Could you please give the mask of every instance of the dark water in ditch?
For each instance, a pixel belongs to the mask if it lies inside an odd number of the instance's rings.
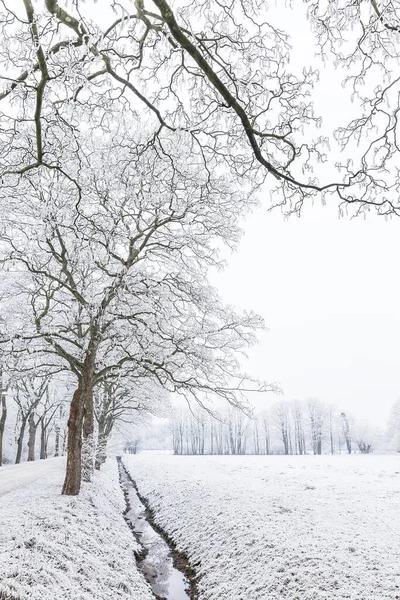
[[[174,567],[171,549],[161,535],[157,533],[147,519],[145,507],[139,498],[133,483],[120,462],[120,479],[122,488],[125,494],[128,509],[124,517],[131,526],[137,539],[144,549],[144,557],[138,560],[139,568],[150,585],[155,595],[158,600],[190,600],[189,590],[190,586],[188,581],[184,574]]]

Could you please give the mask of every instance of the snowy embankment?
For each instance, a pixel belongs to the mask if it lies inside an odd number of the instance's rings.
[[[400,456],[214,457],[187,457],[138,455],[123,458],[123,462],[155,512],[155,520],[176,542],[179,550],[184,551],[200,577],[200,600],[311,600],[322,599],[393,600],[400,595]]]
[[[139,548],[123,517],[125,504],[119,483],[116,460],[109,460],[92,484],[84,484],[81,495],[77,497],[60,496],[63,477],[62,462],[57,469],[53,461],[45,462],[30,464],[31,478],[37,480],[21,487],[21,475],[27,479],[28,466],[7,467],[3,472],[0,468],[0,495],[3,481],[10,489],[14,472],[15,490],[0,496],[0,600],[104,600],[112,598],[135,600],[154,600],[150,589],[136,568],[134,553]],[[40,473],[40,479],[35,478],[35,467]]]

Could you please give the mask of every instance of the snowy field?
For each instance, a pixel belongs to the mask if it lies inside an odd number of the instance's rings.
[[[84,484],[80,497],[64,497],[60,495],[64,472],[62,459],[52,459],[45,461],[0,468],[0,600],[108,600],[112,598],[126,600],[155,600],[148,586],[136,568],[134,553],[139,548],[123,517],[125,504],[118,480],[116,460],[108,461],[101,473],[97,474],[93,484]]]
[[[188,555],[200,578],[200,600],[275,600],[285,598],[292,600],[334,599],[393,600],[400,597],[400,456],[244,457],[188,457],[139,455],[124,457],[124,463],[156,513],[156,520]]]

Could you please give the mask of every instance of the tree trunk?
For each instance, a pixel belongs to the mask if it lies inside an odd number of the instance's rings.
[[[55,455],[53,456],[57,457],[59,456],[60,446],[60,426],[57,425],[56,427],[55,434]]]
[[[73,396],[70,408],[70,412],[68,422],[68,441],[66,475],[63,487],[62,494],[67,495],[78,495],[80,490],[82,477],[85,481],[89,481],[93,470],[93,440],[94,418],[93,393],[94,377],[94,368],[95,354],[88,355],[85,361],[83,373],[79,380],[78,387]],[[83,435],[85,438],[85,451],[83,456],[83,454]]]
[[[70,412],[68,422],[68,440],[67,459],[66,474],[62,492],[63,495],[78,495],[80,490],[81,482],[82,460],[81,452],[82,450],[82,430],[84,410],[83,388],[79,385],[73,396],[70,408]]]
[[[88,389],[85,395],[83,430],[82,462],[82,477],[85,482],[90,482],[94,471],[94,458],[95,452],[94,429],[94,399],[93,388]]]
[[[29,416],[29,429],[28,452],[28,461],[35,461],[35,450],[36,434],[37,426],[35,423],[35,416],[33,412]]]
[[[26,418],[24,418],[21,422],[20,430],[19,435],[17,441],[17,453],[16,457],[15,464],[19,464],[21,462],[22,452],[23,441],[26,423]]]
[[[0,420],[0,467],[3,463],[3,440],[5,425],[7,414],[6,398],[5,394],[2,389],[1,380],[0,383],[0,401],[2,410]]]
[[[65,456],[66,452],[67,442],[67,436],[68,438],[67,432],[67,428],[64,427],[63,432],[63,438],[62,445],[61,456]]]
[[[289,444],[287,435],[285,431],[283,429],[282,434],[284,446],[284,453],[285,455],[289,455]]]
[[[98,435],[96,452],[95,461],[95,469],[100,471],[101,466],[105,461],[106,455],[107,437],[105,433],[105,425],[104,420],[100,419],[98,423]]]
[[[49,422],[46,427],[46,431],[44,445],[44,450],[46,460],[48,457],[48,445],[51,432],[51,428],[49,432],[48,428],[49,430]]]
[[[41,426],[40,447],[40,460],[45,459],[47,458],[46,445],[46,426],[44,420],[44,418],[42,418],[41,422]]]

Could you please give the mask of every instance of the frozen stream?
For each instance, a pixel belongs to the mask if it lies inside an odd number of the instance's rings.
[[[152,527],[147,518],[146,509],[140,499],[132,481],[121,463],[119,463],[121,485],[125,495],[128,509],[125,516],[139,542],[143,547],[143,557],[138,560],[138,565],[144,576],[150,585],[155,595],[158,600],[190,600],[190,585],[185,575],[174,567],[171,549],[161,535]]]

